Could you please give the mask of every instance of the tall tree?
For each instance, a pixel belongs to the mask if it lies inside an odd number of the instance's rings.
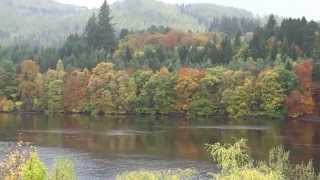
[[[84,34],[88,44],[90,47],[97,48],[97,43],[99,39],[98,35],[98,31],[99,27],[97,23],[97,20],[95,14],[93,14],[91,18],[88,21],[85,30],[85,34]]]
[[[98,26],[98,48],[100,48],[110,52],[114,47],[116,42],[115,39],[114,31],[113,27],[111,23],[112,18],[110,15],[110,9],[108,4],[106,0],[105,0],[103,4],[100,9],[99,15]]]
[[[270,37],[275,35],[277,24],[277,22],[274,15],[272,13],[269,17],[268,21],[265,27],[265,35],[267,39],[270,38]]]
[[[23,109],[29,111],[34,110],[34,108],[39,104],[37,104],[39,97],[41,97],[43,90],[42,76],[39,71],[39,67],[34,61],[30,60],[26,60],[21,63],[20,67],[19,84],[19,90],[18,94],[23,103]]]

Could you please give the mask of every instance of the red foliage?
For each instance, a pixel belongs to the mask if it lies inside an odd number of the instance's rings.
[[[178,33],[174,31],[171,31],[169,32],[163,36],[162,41],[161,39],[161,44],[166,48],[174,48],[178,43],[179,39],[179,35]]]
[[[312,114],[313,114],[315,110],[315,106],[312,96],[308,96],[302,95],[300,91],[294,90],[296,91],[292,91],[285,101],[285,106],[287,110],[288,116],[294,118],[305,115]]]
[[[297,91],[292,91],[287,97],[285,101],[285,106],[287,109],[289,118],[290,117],[298,117],[300,116],[314,114],[316,111],[316,104],[313,97],[313,85],[312,76],[313,68],[313,64],[311,60],[308,60],[300,64],[295,67],[295,72],[298,78],[299,82],[300,85],[302,89],[301,92]]]
[[[310,93],[312,89],[312,78],[313,68],[313,64],[311,60],[308,60],[300,64],[295,67],[295,72],[298,78],[299,82],[302,87],[304,92],[306,93],[306,92]]]
[[[66,112],[82,112],[85,105],[87,92],[87,87],[90,75],[88,73],[79,71],[72,71],[74,72],[69,73],[66,77],[64,85],[64,107]]]

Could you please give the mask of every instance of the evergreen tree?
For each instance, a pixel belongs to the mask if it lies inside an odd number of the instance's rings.
[[[275,35],[276,31],[277,23],[275,18],[274,15],[270,15],[270,16],[267,23],[265,27],[265,35],[267,39],[270,38],[270,37]]]
[[[108,4],[106,0],[105,0],[103,4],[100,9],[99,15],[98,26],[98,33],[97,35],[98,39],[97,43],[98,48],[103,49],[109,52],[113,49],[116,43],[115,40],[114,30],[111,23],[112,18],[110,15],[110,9]]]
[[[260,58],[264,57],[265,51],[264,42],[263,33],[263,29],[259,28],[258,27],[253,36],[253,39],[250,41],[249,48],[250,55],[254,58]]]
[[[128,29],[124,28],[125,29],[121,29],[119,37],[120,40],[123,39],[130,33]]]
[[[233,50],[232,49],[232,45],[230,39],[231,38],[226,37],[225,38],[222,43],[221,45],[222,51],[223,64],[228,64],[232,59],[232,54]]]
[[[85,30],[85,34],[84,34],[88,44],[90,47],[97,48],[97,43],[99,39],[98,34],[98,30],[99,26],[98,26],[95,14],[93,14],[91,18],[88,20]]]
[[[241,33],[242,32],[238,31],[235,37],[235,39],[233,45],[234,49],[237,50],[241,47]]]

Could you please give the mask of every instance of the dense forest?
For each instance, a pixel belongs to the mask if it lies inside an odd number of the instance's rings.
[[[298,19],[288,18],[279,23],[272,14],[265,25],[260,25],[257,21],[246,18],[211,18],[209,32],[201,32],[183,31],[164,26],[152,26],[145,30],[135,31],[124,29],[117,35],[113,24],[109,5],[105,2],[97,15],[93,14],[87,23],[83,33],[74,33],[69,36],[61,48],[53,47],[37,47],[25,45],[8,46],[0,48],[0,111],[6,112],[19,111],[42,111],[50,113],[83,113],[104,114],[108,113],[123,114],[128,113],[157,114],[183,113],[193,116],[227,115],[233,119],[258,116],[282,117],[286,115],[293,117],[317,113],[318,83],[320,79],[320,30],[317,22],[307,20],[303,17]]]

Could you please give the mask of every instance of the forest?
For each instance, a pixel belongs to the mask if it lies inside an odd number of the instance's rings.
[[[280,117],[298,117],[304,115],[316,114],[318,110],[317,98],[319,98],[320,62],[320,28],[317,22],[309,21],[304,18],[287,18],[280,22],[271,14],[266,24],[261,25],[254,20],[243,18],[229,18],[213,19],[208,32],[183,31],[163,26],[154,26],[142,31],[132,31],[124,28],[117,36],[113,25],[109,5],[105,2],[97,15],[93,14],[88,21],[83,33],[70,34],[62,47],[37,47],[25,45],[6,46],[0,47],[0,111],[5,112],[23,111],[32,112],[65,113],[116,114],[186,114],[192,116],[208,116],[225,115],[232,119],[261,116]]]

